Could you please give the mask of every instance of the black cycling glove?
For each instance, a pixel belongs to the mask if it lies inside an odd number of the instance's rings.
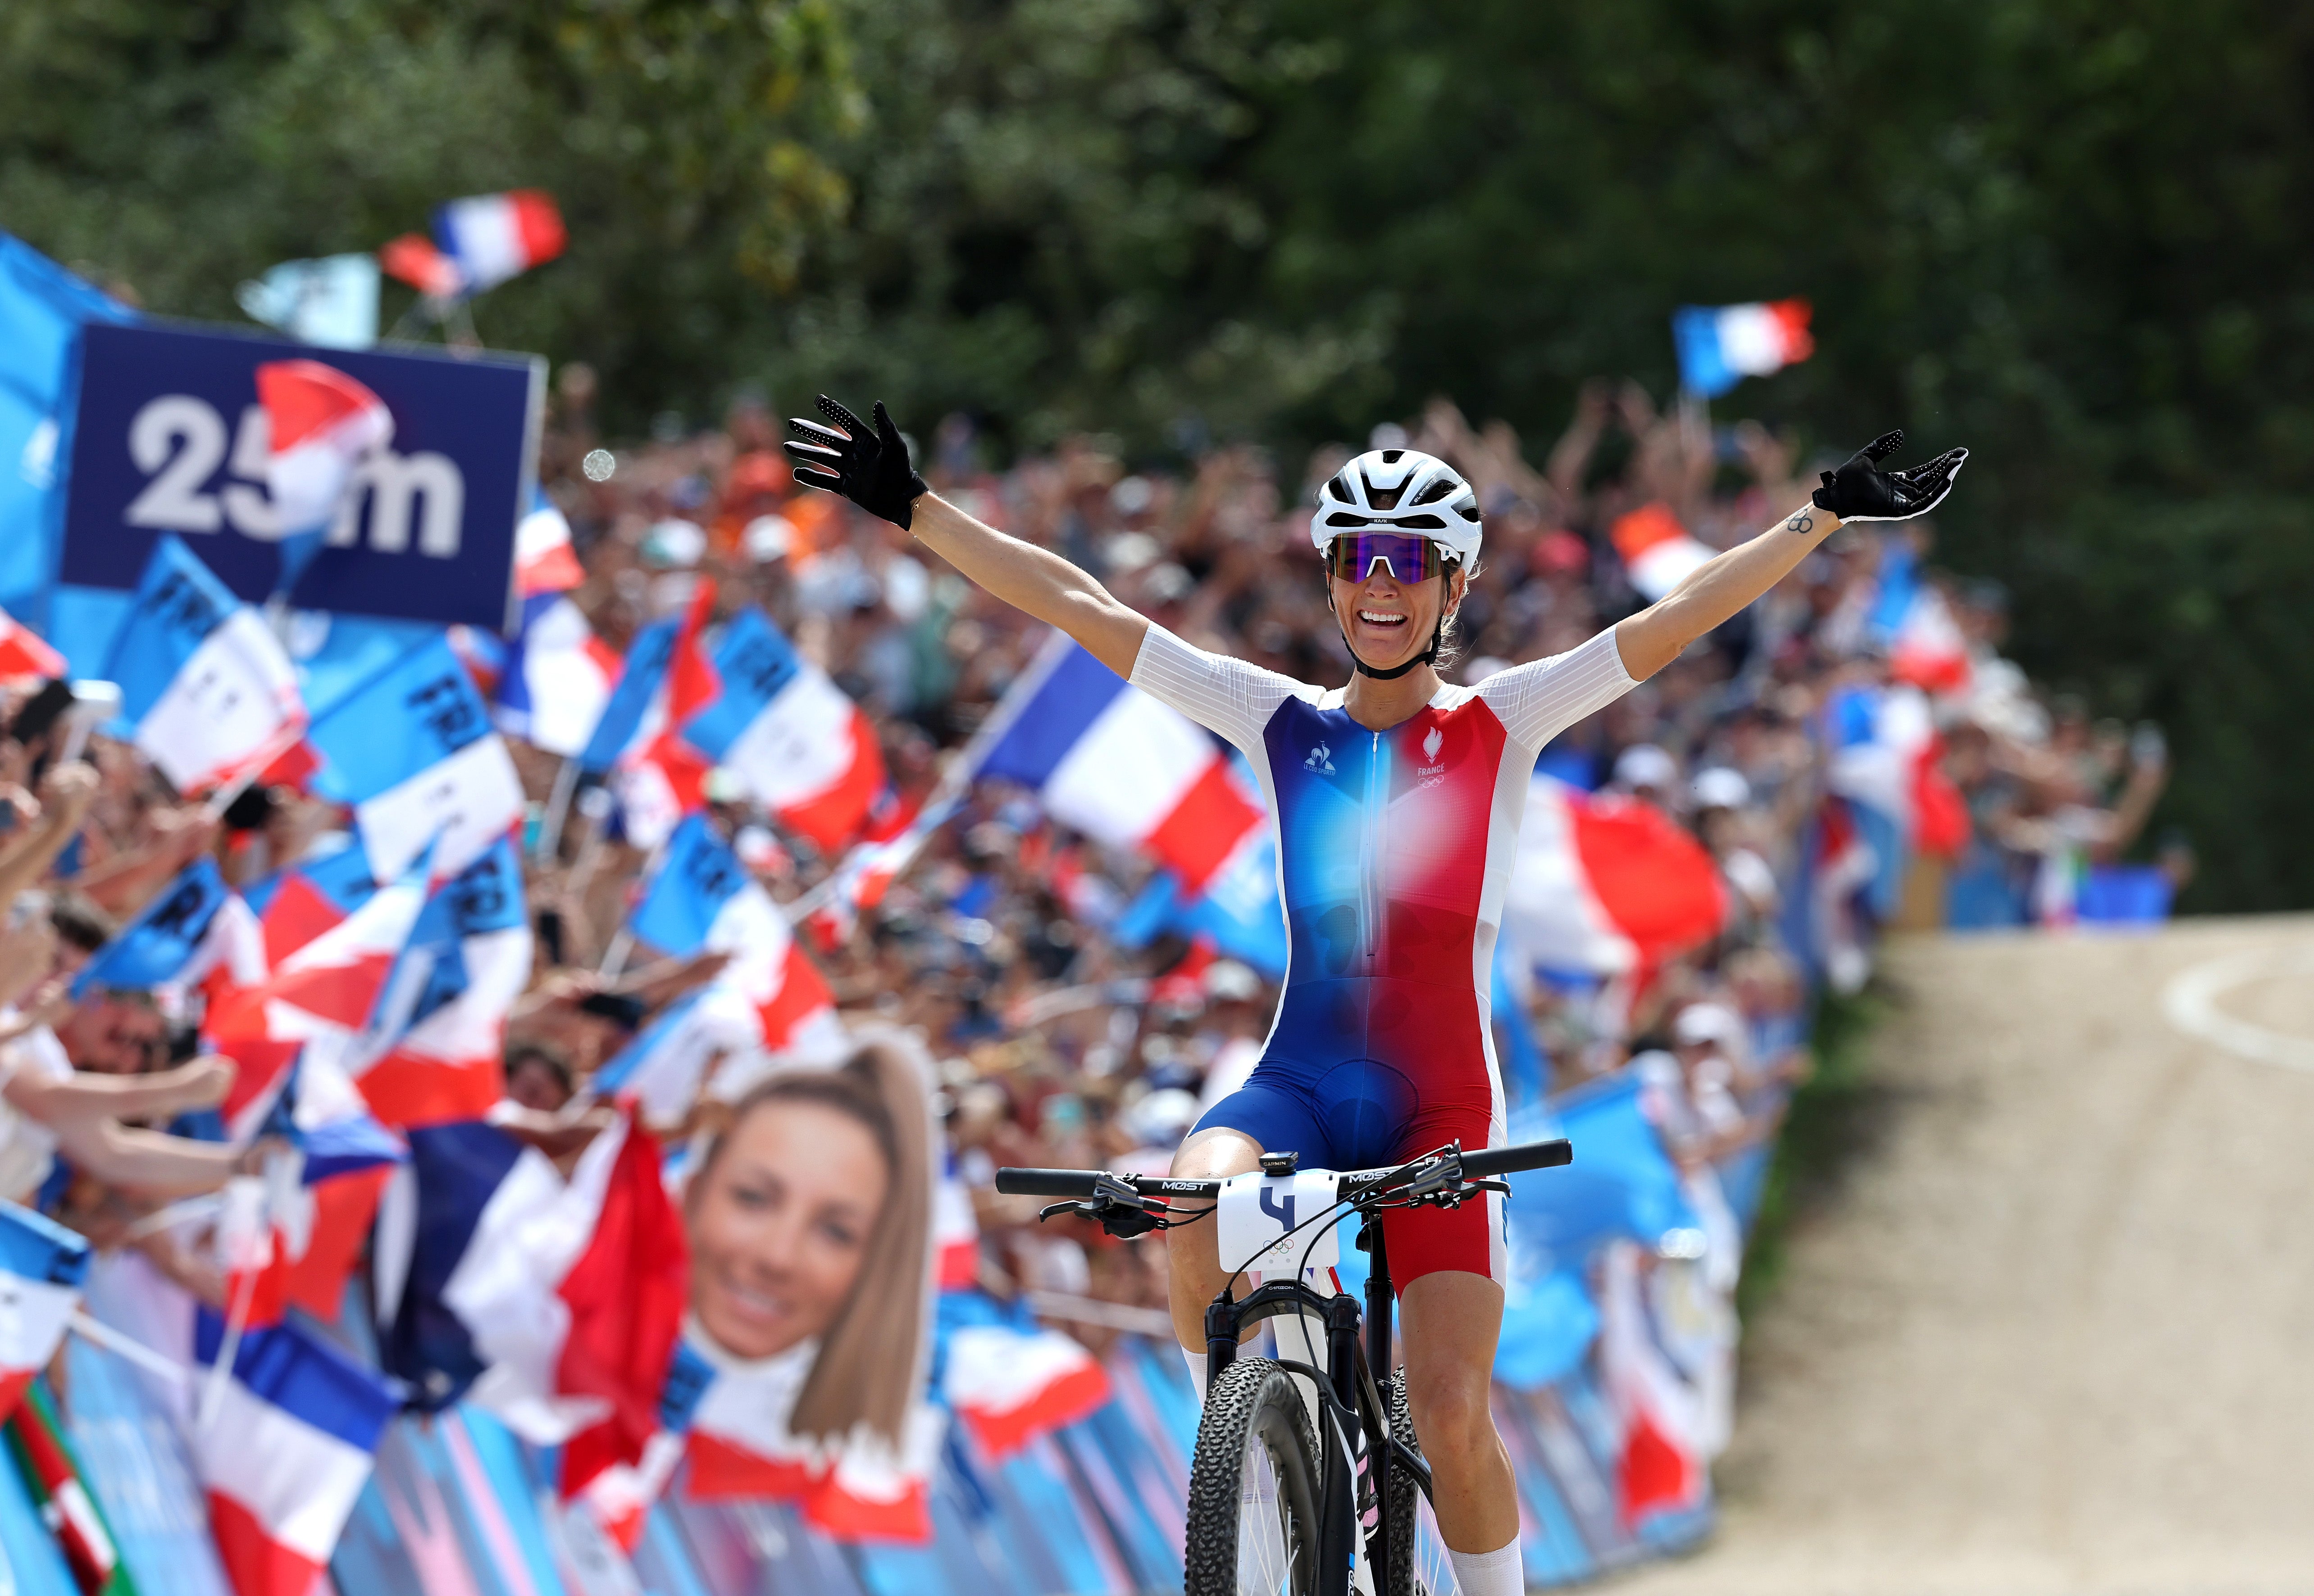
[[[1877,463],[1896,451],[1903,443],[1904,434],[1898,428],[1874,440],[1833,472],[1820,472],[1822,485],[1810,495],[1815,505],[1846,521],[1899,521],[1926,514],[1943,501],[1969,454],[1965,447],[1956,447],[1921,465],[1897,472],[1883,472]]]
[[[818,408],[842,432],[799,418],[790,419],[790,428],[808,442],[788,441],[782,446],[794,463],[796,481],[842,495],[864,509],[905,529],[911,527],[913,500],[928,490],[926,482],[910,465],[906,445],[880,401],[873,404],[874,430],[840,404],[824,394],[817,396]]]

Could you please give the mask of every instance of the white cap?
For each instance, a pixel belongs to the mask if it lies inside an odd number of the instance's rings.
[[[707,541],[704,530],[689,520],[670,517],[654,524],[645,537],[641,551],[645,561],[663,568],[687,569],[697,565],[705,551]]]
[[[750,560],[758,564],[786,557],[793,546],[795,528],[786,517],[776,515],[765,515],[751,520],[743,530],[742,540],[745,550]]]
[[[1665,749],[1654,744],[1638,744],[1627,748],[1619,755],[1614,767],[1614,782],[1627,790],[1650,787],[1667,793],[1676,785],[1677,763]]]
[[[1691,1003],[1681,1011],[1674,1021],[1673,1032],[1675,1044],[1682,1046],[1711,1043],[1734,1045],[1743,1037],[1742,1021],[1732,1009],[1716,1002]]]
[[[1218,1001],[1250,1001],[1259,998],[1261,985],[1259,977],[1246,965],[1232,959],[1218,959],[1203,972],[1203,984],[1208,999]]]
[[[1126,1130],[1141,1144],[1170,1147],[1179,1143],[1200,1116],[1197,1096],[1180,1088],[1167,1088],[1150,1092],[1126,1109],[1123,1116]]]
[[[1739,772],[1727,767],[1712,767],[1699,773],[1691,784],[1691,792],[1693,803],[1698,809],[1722,808],[1740,808],[1748,804],[1751,796],[1748,782]]]

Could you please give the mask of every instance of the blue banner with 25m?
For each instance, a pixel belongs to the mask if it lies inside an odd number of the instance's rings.
[[[133,589],[158,537],[176,532],[237,595],[261,602],[279,574],[279,528],[267,489],[268,428],[253,375],[261,362],[309,357],[337,367],[374,391],[393,416],[392,442],[360,465],[324,545],[288,596],[295,608],[500,630],[510,624],[515,528],[533,493],[545,362],[534,357],[319,349],[241,333],[150,323],[85,328],[77,423],[74,430],[59,579],[69,587]]]

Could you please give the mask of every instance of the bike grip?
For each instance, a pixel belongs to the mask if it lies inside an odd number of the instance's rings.
[[[1572,1144],[1564,1137],[1532,1143],[1462,1153],[1462,1168],[1465,1177],[1483,1178],[1521,1171],[1569,1165],[1573,1160]]]
[[[1002,1195],[1073,1198],[1091,1198],[1100,1172],[1089,1170],[1004,1168],[998,1169],[994,1183],[996,1191]]]

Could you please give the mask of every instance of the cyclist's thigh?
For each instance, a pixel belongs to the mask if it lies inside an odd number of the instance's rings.
[[[1425,1274],[1449,1270],[1471,1273],[1502,1285],[1507,1279],[1506,1247],[1499,1195],[1489,1193],[1450,1211],[1427,1205],[1388,1211],[1382,1215],[1390,1272],[1400,1291]],[[1472,1101],[1425,1109],[1407,1128],[1394,1156],[1409,1160],[1457,1139],[1467,1151],[1488,1147],[1496,1131],[1493,1107]]]
[[[1250,1139],[1261,1151],[1298,1153],[1303,1166],[1329,1168],[1331,1150],[1322,1123],[1303,1090],[1266,1063],[1258,1067],[1244,1087],[1223,1098],[1202,1115],[1182,1147],[1185,1155],[1210,1131],[1232,1131]]]

